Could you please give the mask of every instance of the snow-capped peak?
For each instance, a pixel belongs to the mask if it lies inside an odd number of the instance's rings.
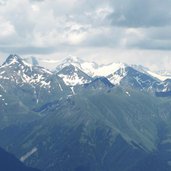
[[[58,72],[63,69],[63,68],[67,66],[72,65],[78,68],[87,74],[92,77],[99,76],[107,76],[113,73],[119,69],[124,67],[125,66],[127,65],[123,63],[112,63],[105,65],[100,65],[94,62],[85,61],[76,57],[70,57],[68,58],[67,58],[60,62],[56,69],[57,73]]]
[[[115,85],[119,85],[121,81],[124,77],[126,77],[127,74],[126,67],[129,67],[125,64],[120,63],[120,64],[121,65],[117,64],[116,65],[114,72],[113,72],[109,75],[107,77],[111,82],[112,83]]]
[[[59,77],[61,77],[65,83],[67,85],[72,86],[79,85],[87,83],[91,81],[91,77],[90,77],[82,71],[77,67],[71,64],[67,66],[66,66],[60,71],[57,73]]]
[[[3,64],[2,66],[13,65],[17,64],[22,65],[24,65],[28,67],[31,67],[32,65],[28,63],[22,58],[19,56],[15,54],[11,54],[6,60]]]
[[[65,59],[60,62],[59,63],[57,67],[56,68],[57,73],[58,72],[67,66],[73,65],[74,66],[80,68],[78,69],[83,69],[81,67],[81,63],[82,63],[84,62],[80,59],[76,57],[72,57],[74,56],[70,57],[69,57]]]
[[[139,72],[149,76],[153,78],[154,80],[159,81],[163,81],[171,77],[163,75],[157,74],[157,73],[152,71],[147,68],[140,65],[128,65],[124,63],[116,63],[114,62],[109,64],[101,65],[98,64],[94,62],[85,61],[76,57],[69,57],[62,61],[55,71],[59,72],[60,71],[67,66],[73,65],[74,66],[78,68],[85,73],[91,77],[99,77],[103,76],[108,78],[113,84],[118,85],[120,84],[121,80],[127,76],[127,68],[129,67],[134,69]],[[72,77],[72,81],[76,82],[75,81],[74,78],[76,78],[76,76]]]
[[[34,66],[26,62],[24,59],[17,55],[10,55],[6,60],[2,66],[0,68],[0,79],[5,80],[9,80],[17,85],[29,84],[33,86],[34,84],[34,86],[38,84],[42,86],[43,87],[49,87],[50,83],[48,79],[49,76],[52,76],[53,73],[42,67],[38,66]]]
[[[3,65],[9,65],[13,63],[17,63],[22,61],[21,57],[19,57],[19,56],[15,54],[13,54],[9,55],[9,56],[6,60]]]

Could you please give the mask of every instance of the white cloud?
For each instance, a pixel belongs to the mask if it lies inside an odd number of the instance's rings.
[[[11,21],[5,20],[5,18],[0,17],[0,28],[1,32],[0,30],[0,36],[1,38],[5,38],[14,34],[15,34],[15,30],[14,26],[9,22]]]
[[[34,12],[39,12],[40,10],[39,6],[37,5],[32,5],[31,7]]]

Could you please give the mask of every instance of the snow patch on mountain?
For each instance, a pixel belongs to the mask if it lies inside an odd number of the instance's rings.
[[[163,81],[167,79],[171,79],[171,74],[169,72],[165,71],[157,71],[159,72],[152,71],[148,68],[140,65],[132,65],[130,66],[137,70],[141,72],[149,75],[153,77],[154,78],[159,79],[157,80]]]
[[[88,82],[88,81],[83,78],[85,77],[79,77],[78,74],[74,73],[73,75],[69,75],[59,74],[59,77],[61,77],[65,83],[67,85],[72,86],[84,84]]]
[[[107,77],[111,83],[115,85],[119,85],[121,81],[127,74],[126,69],[125,71],[126,65],[119,65],[121,66],[117,69],[119,70],[117,70],[113,73],[111,74]],[[120,72],[117,72],[118,71]]]
[[[50,83],[51,82],[47,81],[47,75],[52,75],[52,72],[49,71],[43,68],[38,66],[34,66],[28,63],[23,59],[16,55],[10,55],[5,62],[0,68],[0,79],[3,80],[9,80],[14,82],[17,84],[21,84],[28,83],[31,85],[36,86],[34,85],[39,85],[42,87],[50,88]]]
[[[87,83],[91,81],[91,79],[87,74],[82,71],[77,67],[73,65],[69,64],[71,65],[66,66],[60,70],[57,74],[58,76],[62,78],[66,85],[71,86],[79,85]]]
[[[36,151],[37,152],[38,149],[35,147],[34,148],[25,154],[20,158],[20,161],[23,162],[33,155]]]
[[[117,70],[121,68],[125,68],[126,65],[122,63],[112,63],[108,65],[102,65],[97,68],[94,72],[94,76],[107,76],[112,73],[116,72]]]
[[[119,85],[121,81],[124,77],[124,74],[123,76],[121,76],[118,74],[112,74],[111,77],[108,78],[110,82],[114,84],[115,85]],[[125,75],[126,76],[126,73]]]
[[[160,75],[156,73],[149,70],[146,72],[153,77],[159,79],[161,81],[163,81],[169,78],[168,76],[166,76]],[[171,77],[170,77],[170,78],[171,78]]]

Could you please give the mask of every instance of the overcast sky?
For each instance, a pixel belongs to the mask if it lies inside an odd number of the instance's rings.
[[[46,59],[60,59],[70,55],[89,60],[93,60],[99,63],[107,63],[113,61],[120,62],[141,64],[156,69],[171,69],[171,0],[88,0],[0,0],[0,51],[1,61],[11,53],[16,53],[22,56],[35,56]]]

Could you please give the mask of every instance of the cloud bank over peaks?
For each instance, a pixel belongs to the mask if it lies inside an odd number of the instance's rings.
[[[104,58],[109,61],[113,60],[113,59],[127,62],[144,63],[150,63],[155,56],[156,66],[160,63],[164,63],[169,55],[170,58],[171,44],[171,13],[170,8],[171,4],[171,0],[163,0],[162,2],[158,0],[126,0],[80,0],[16,0],[0,0],[0,27],[1,31],[0,36],[0,53],[4,56],[10,53],[17,53],[23,55],[41,56],[45,58],[50,58],[55,59],[59,57],[61,58],[65,57],[69,54],[80,56],[104,62]]]

